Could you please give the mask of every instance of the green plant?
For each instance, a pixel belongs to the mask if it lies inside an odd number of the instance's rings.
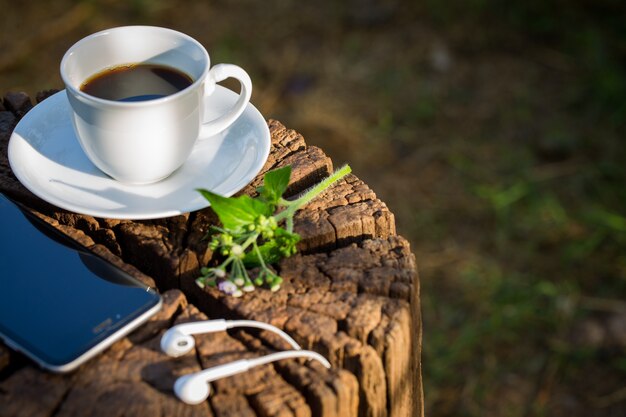
[[[235,197],[224,197],[204,189],[197,190],[210,202],[223,227],[212,226],[209,232],[211,239],[210,248],[225,258],[217,267],[205,267],[201,269],[202,276],[195,281],[200,286],[216,286],[222,291],[236,297],[242,296],[244,292],[253,291],[255,287],[267,284],[272,291],[278,290],[283,280],[268,266],[296,253],[296,246],[301,237],[293,231],[293,217],[297,211],[344,176],[351,172],[351,168],[346,165],[296,199],[291,201],[284,199],[283,195],[288,188],[292,168],[288,166],[267,172],[264,177],[264,185],[258,189],[259,195],[256,199],[246,195]],[[247,269],[259,267],[259,273],[252,279]]]

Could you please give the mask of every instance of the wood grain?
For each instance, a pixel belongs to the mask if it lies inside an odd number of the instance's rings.
[[[240,298],[229,297],[212,288],[201,289],[194,284],[201,266],[215,262],[204,235],[217,218],[210,208],[174,217],[147,221],[112,220],[71,213],[41,201],[21,186],[12,174],[6,155],[7,142],[17,121],[29,110],[30,99],[22,94],[6,94],[0,114],[0,191],[24,204],[46,222],[160,291],[166,299],[164,309],[145,325],[70,375],[53,375],[38,370],[30,361],[0,345],[0,415],[65,416],[75,415],[332,416],[407,416],[423,414],[421,376],[421,329],[419,283],[415,259],[406,240],[396,234],[394,216],[368,185],[351,174],[304,208],[295,216],[295,230],[302,236],[298,254],[274,266],[285,282],[277,294],[261,288]],[[161,354],[158,343],[161,334],[174,323],[208,317],[264,320],[290,333],[305,348],[315,350],[328,358],[334,367],[329,371],[315,363],[294,360],[282,361],[215,382],[211,399],[199,406],[186,406],[174,397],[171,388],[176,376],[232,360],[260,355],[287,348],[286,343],[269,332],[244,330],[198,336],[196,351],[176,360]],[[239,193],[254,196],[265,171],[290,164],[293,172],[287,195],[294,197],[331,173],[334,165],[321,149],[307,146],[302,136],[274,120],[268,121],[273,147],[261,174]],[[38,102],[53,92],[45,92],[37,96]]]

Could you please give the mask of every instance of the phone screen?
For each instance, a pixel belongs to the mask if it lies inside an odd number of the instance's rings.
[[[127,333],[130,323],[135,327],[160,308],[160,296],[134,278],[95,255],[80,249],[78,245],[68,238],[19,208],[0,193],[0,332],[7,344],[22,351],[45,367],[61,371],[70,370],[63,368],[95,348],[113,343],[112,334],[121,337],[120,332]],[[67,244],[60,243],[66,238]]]

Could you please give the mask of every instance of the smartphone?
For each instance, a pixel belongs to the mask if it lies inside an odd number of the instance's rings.
[[[69,372],[100,352],[147,320],[161,308],[162,298],[152,289],[102,258],[90,252],[62,233],[0,194],[0,336],[8,346],[23,353],[44,368],[54,372]]]

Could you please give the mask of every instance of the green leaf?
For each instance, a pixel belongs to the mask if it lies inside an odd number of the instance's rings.
[[[272,204],[276,204],[280,199],[288,187],[291,174],[291,166],[289,165],[278,169],[267,172],[264,177],[264,185],[259,190],[264,200]]]
[[[224,197],[204,189],[197,189],[210,203],[212,208],[217,215],[225,229],[232,229],[236,230],[253,223],[259,215],[271,216],[272,212],[272,208],[265,202],[244,195],[237,197]]]
[[[281,258],[278,249],[277,241],[271,240],[258,247],[263,259],[264,263],[268,264],[272,264],[278,262]],[[262,265],[261,261],[258,258],[256,251],[248,251],[242,260],[244,264],[247,268],[252,268],[257,267]]]

